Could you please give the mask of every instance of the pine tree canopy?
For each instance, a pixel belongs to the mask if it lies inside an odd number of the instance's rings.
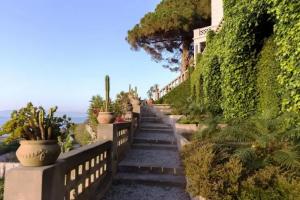
[[[141,48],[151,55],[154,60],[158,62],[162,60],[167,62],[166,68],[180,63],[180,56],[181,58],[181,66],[182,70],[186,69],[193,51],[192,43],[193,41],[193,31],[194,29],[206,26],[210,24],[211,9],[210,8],[211,4],[210,0],[162,0],[157,6],[154,12],[149,12],[141,19],[139,24],[135,25],[132,29],[128,31],[128,35],[126,39],[134,50],[138,50]]]

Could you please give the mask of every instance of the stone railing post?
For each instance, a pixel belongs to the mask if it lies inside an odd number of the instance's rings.
[[[113,177],[112,174],[112,141],[103,141],[87,145],[63,154],[61,154],[57,162],[51,165],[39,167],[25,167],[21,166],[10,170],[6,173],[5,179],[4,200],[64,200],[87,199],[101,199],[109,188],[112,182]]]
[[[64,162],[57,162],[56,164],[43,167],[20,167],[10,170],[7,174],[5,178],[5,182],[4,199],[7,200],[43,200],[63,200],[64,194]]]

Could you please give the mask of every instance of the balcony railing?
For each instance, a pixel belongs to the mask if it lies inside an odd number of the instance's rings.
[[[55,164],[41,167],[17,167],[6,172],[5,181],[4,200],[24,199],[37,200],[74,200],[101,199],[112,184],[112,180],[116,172],[117,165],[124,157],[129,149],[132,142],[133,135],[137,130],[140,125],[139,120],[140,113],[133,113],[132,121],[128,122],[103,125],[99,125],[97,129],[97,137],[100,141],[80,148],[61,155]]]

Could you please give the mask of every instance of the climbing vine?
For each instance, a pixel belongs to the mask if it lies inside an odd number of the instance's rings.
[[[279,82],[282,87],[283,98],[282,101],[282,111],[290,111],[300,113],[300,33],[300,0],[266,0],[269,4],[269,12],[276,17],[276,22],[274,26],[275,40],[276,44],[278,47],[277,57],[278,57],[280,63],[281,69],[278,79]]]

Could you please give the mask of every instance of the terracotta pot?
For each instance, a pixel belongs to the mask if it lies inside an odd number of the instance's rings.
[[[132,99],[131,101],[132,105],[140,105],[140,100],[138,99]]]
[[[61,150],[56,140],[41,140],[37,141],[31,140],[24,140],[20,141],[20,147],[16,150],[16,155],[18,159],[23,166],[33,167],[44,166],[49,165],[55,163],[55,162],[60,154]]]
[[[115,118],[114,113],[112,112],[99,112],[97,119],[100,125],[101,124],[109,124],[114,122]]]

